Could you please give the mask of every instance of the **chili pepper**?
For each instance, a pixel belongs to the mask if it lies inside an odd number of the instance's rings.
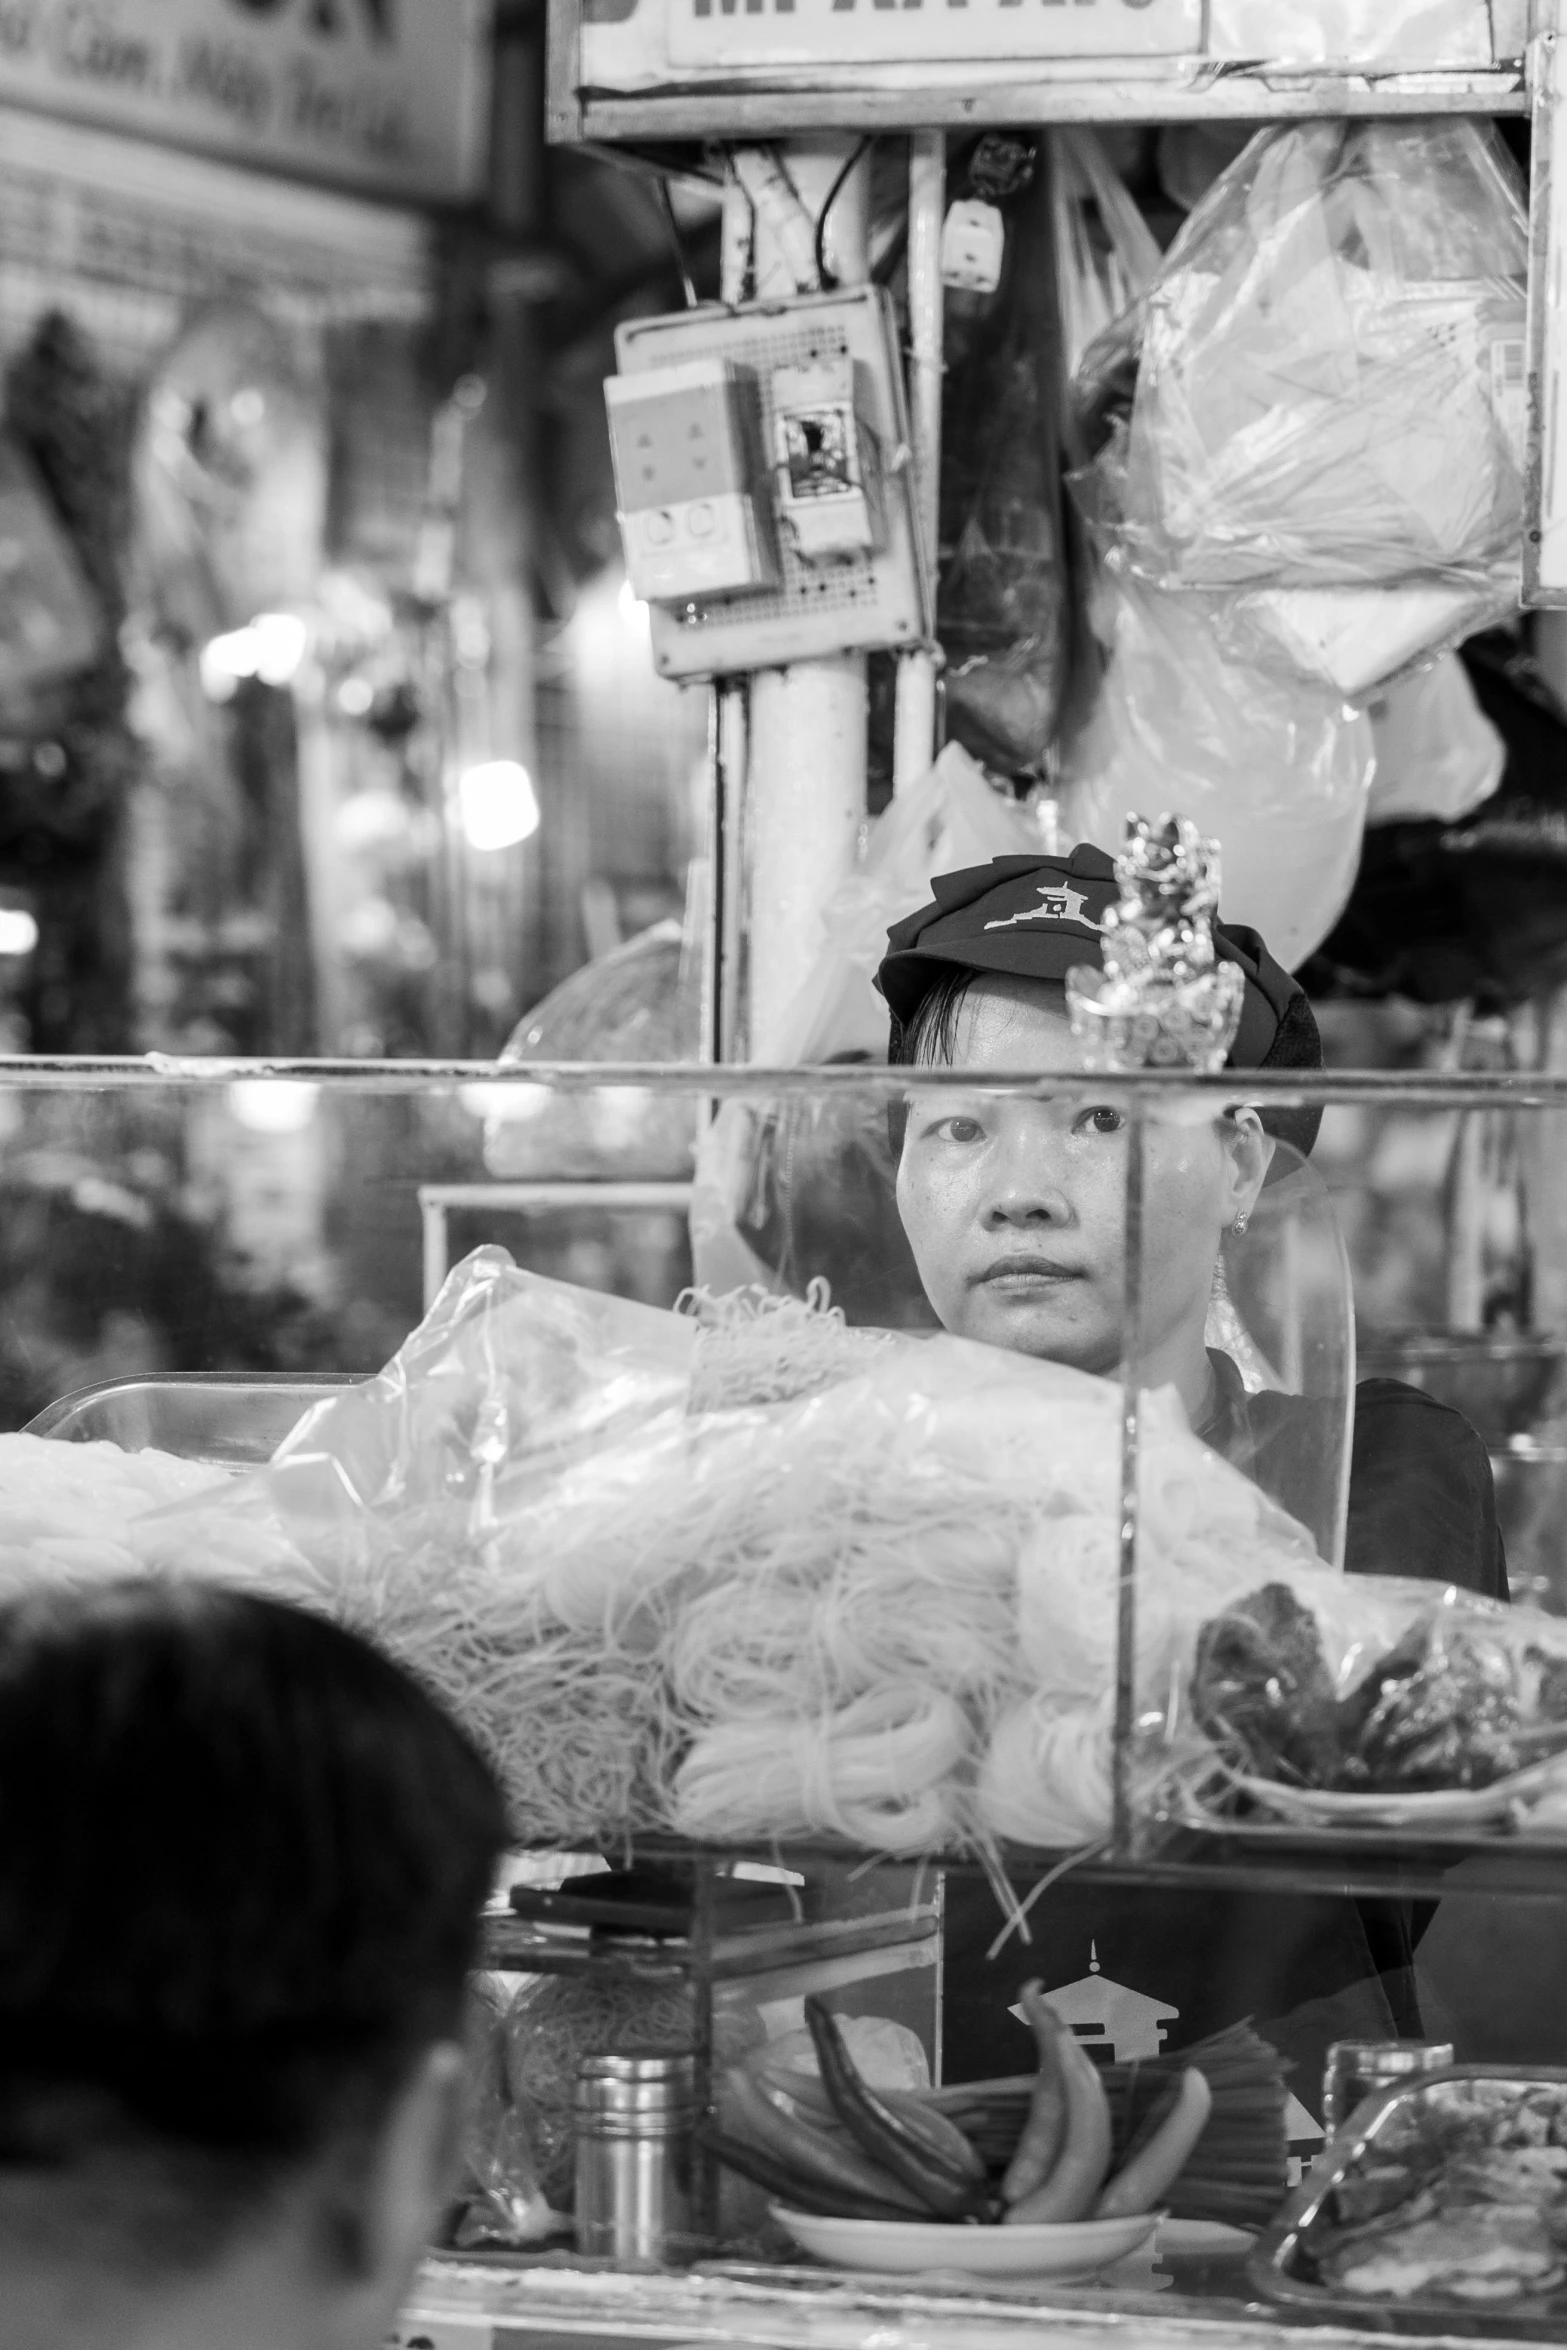
[[[895,2172],[871,2159],[850,2134],[830,2134],[785,2108],[742,2071],[727,2073],[719,2110],[729,2135],[755,2144],[821,2190],[879,2202],[897,2209],[902,2217],[923,2216],[927,2208]]]
[[[1067,2223],[1085,2218],[1094,2208],[1109,2169],[1112,2149],[1112,2126],[1107,2096],[1093,2062],[1072,2033],[1063,2033],[1059,2048],[1066,2094],[1066,2125],[1061,2150],[1047,2181],[1033,2193],[1006,2209],[1006,2224]]]
[[[824,2216],[884,2220],[907,2220],[910,2215],[904,2206],[818,2187],[804,2180],[794,2170],[759,2147],[731,2138],[713,2125],[705,2125],[698,2133],[701,2141],[721,2163],[761,2187],[790,2208]]]
[[[929,2142],[862,2080],[849,2055],[836,2020],[817,1998],[806,1999],[805,2010],[823,2081],[841,2121],[864,2150],[912,2190],[928,2210],[948,2221],[987,2214],[991,2202],[982,2178],[958,2174],[947,2159],[934,2153]]]
[[[918,2092],[880,2088],[873,2093],[907,2124],[911,2132],[927,2147],[934,2161],[951,2169],[955,2178],[983,2183],[988,2174],[982,2158],[964,2131]],[[767,2091],[786,2096],[801,2108],[806,2119],[831,2126],[840,2119],[818,2071],[805,2071],[795,2066],[770,2063],[764,2050],[745,2060],[744,2070]]]
[[[1049,2179],[1062,2150],[1066,2130],[1067,2098],[1060,2043],[1067,2028],[1045,2002],[1039,1982],[1031,1982],[1022,1990],[1021,2003],[1037,2044],[1038,2068],[1025,2124],[1001,2183],[1001,2196],[1006,2205],[1017,2203],[1037,2192]]]
[[[1093,2212],[1096,2218],[1122,2217],[1153,2210],[1184,2168],[1203,2133],[1212,2109],[1212,2097],[1206,2078],[1194,2067],[1182,2073],[1174,2103],[1142,2144],[1133,2151],[1100,2196]]]

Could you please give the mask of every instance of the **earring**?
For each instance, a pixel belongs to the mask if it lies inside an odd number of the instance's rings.
[[[1249,1220],[1249,1212],[1241,1212],[1235,1219],[1231,1229],[1236,1238],[1242,1237],[1248,1228]]]

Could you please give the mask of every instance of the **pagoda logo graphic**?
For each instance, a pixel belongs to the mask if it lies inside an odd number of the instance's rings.
[[[1178,2020],[1181,2011],[1113,1980],[1103,1973],[1095,1942],[1090,1945],[1090,1972],[1080,1980],[1043,1992],[1045,2002],[1100,2062],[1122,2064],[1144,2061],[1162,2055],[1168,2025]],[[1289,2147],[1288,2180],[1294,2186],[1325,2137],[1322,2127],[1295,2095],[1286,2095],[1285,2132]],[[1020,2005],[1009,2010],[1021,2023],[1028,2021]]]

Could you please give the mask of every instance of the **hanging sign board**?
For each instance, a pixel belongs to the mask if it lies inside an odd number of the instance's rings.
[[[461,199],[475,192],[482,170],[489,0],[0,0],[0,102],[65,115],[326,182],[381,192],[409,201]]]
[[[1323,113],[1522,110],[1527,0],[551,0],[548,123],[551,138],[752,137],[793,130],[845,130],[1064,121],[1149,121]]]
[[[675,66],[717,69],[766,65],[907,63],[919,59],[1054,61],[1068,58],[1165,57],[1197,54],[1202,44],[1203,0],[761,0],[667,0],[670,57]]]

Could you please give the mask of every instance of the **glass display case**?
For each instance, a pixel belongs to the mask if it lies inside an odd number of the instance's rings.
[[[240,1577],[355,1623],[426,1677],[486,1745],[507,1786],[518,1850],[489,1921],[467,2183],[407,2339],[793,2339],[828,2304],[845,2341],[1161,2312],[1236,2330],[1278,2317],[1254,2243],[1323,2146],[1323,2075],[1335,2043],[1424,2041],[1468,2068],[1567,2067],[1567,1577],[1561,1552],[1559,1314],[1567,1263],[1567,1081],[1515,1076],[974,1076],[942,1071],[56,1063],[0,1064],[0,1249],[6,1581],[144,1570]],[[822,2094],[804,2001],[821,2001],[876,2096],[916,2100],[966,2135],[997,2196],[1038,2061],[1027,1983],[1098,2070],[1120,2164],[1165,2086],[1207,2063],[1219,2112],[1130,2257],[1097,2273],[989,2275],[973,2228],[952,2228],[903,2275],[846,2281],[776,2220],[783,2155],[746,2163],[745,2078],[783,2100]],[[700,2105],[689,2237],[636,2285],[573,2248],[570,2089],[582,2057],[649,2045],[694,2055]],[[1549,2263],[1517,2278],[1489,2299],[1452,2291],[1453,2326],[1534,2333],[1559,2315]],[[1491,1328],[1444,1323],[1451,1262],[1483,1258]],[[657,1171],[635,1179],[641,1121],[660,1136]],[[610,1175],[584,1174],[583,1135],[600,1129]],[[550,1172],[558,1121],[572,1172]]]

